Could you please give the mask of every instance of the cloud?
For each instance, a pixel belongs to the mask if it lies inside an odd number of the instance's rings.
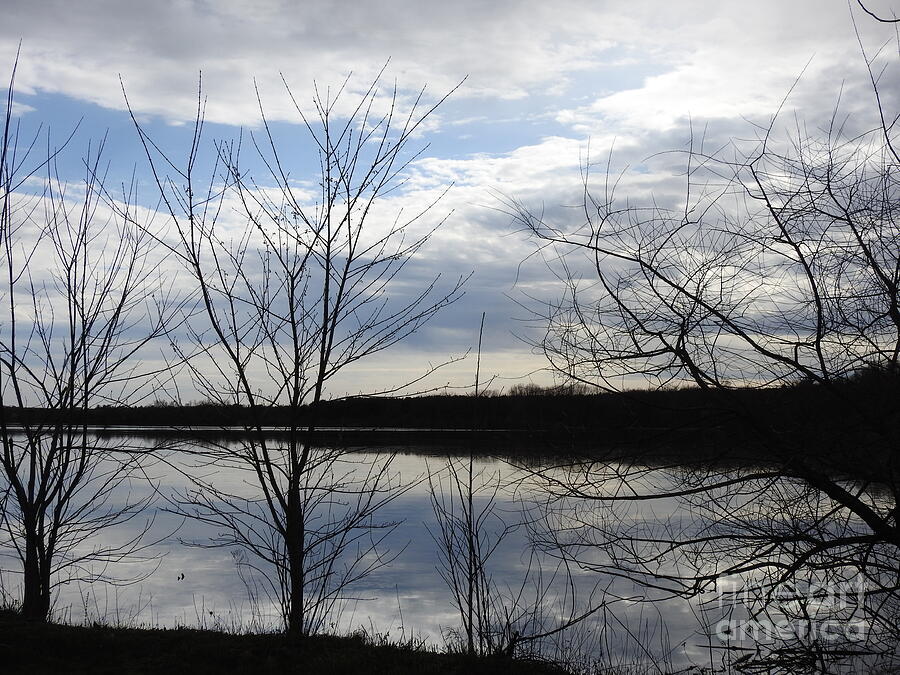
[[[116,74],[124,76],[134,107],[142,113],[159,115],[175,123],[193,118],[197,76],[201,70],[210,101],[209,120],[237,124],[254,123],[258,117],[251,83],[256,76],[273,118],[297,120],[282,92],[279,72],[298,88],[299,99],[308,101],[312,79],[327,84],[338,83],[349,70],[356,71],[356,87],[365,86],[388,59],[392,59],[391,76],[413,90],[427,82],[433,92],[444,92],[469,74],[465,95],[514,99],[527,96],[535,86],[559,85],[570,72],[591,66],[591,58],[612,43],[598,37],[585,22],[573,24],[543,3],[435,3],[426,7],[410,2],[251,2],[159,2],[153,3],[83,2],[76,7],[62,0],[37,3],[14,0],[6,6],[4,23],[0,31],[0,58],[10,64],[20,38],[23,42],[18,83],[22,90],[61,93],[116,109],[124,107]]]
[[[251,125],[259,119],[252,81],[256,78],[271,118],[296,121],[296,114],[284,94],[279,73],[283,73],[302,103],[309,101],[311,81],[335,85],[352,69],[356,74],[351,85],[357,92],[391,59],[389,76],[413,91],[427,82],[433,94],[445,92],[467,75],[468,79],[459,98],[517,100],[534,96],[571,94],[581,74],[606,72],[633,62],[654,63],[669,70],[633,90],[600,98],[589,110],[613,116],[628,116],[633,124],[662,123],[688,106],[695,113],[748,114],[783,93],[784,87],[814,52],[822,61],[841,60],[853,45],[847,8],[839,2],[826,6],[814,1],[713,4],[696,0],[666,7],[650,0],[637,0],[625,8],[615,2],[479,2],[469,0],[453,3],[314,1],[300,4],[281,0],[247,3],[230,0],[216,3],[169,0],[151,3],[126,3],[101,0],[82,2],[12,0],[6,4],[0,35],[0,62],[11,64],[20,39],[22,46],[18,83],[23,92],[56,92],[119,110],[124,104],[117,76],[122,74],[136,110],[177,123],[193,119],[198,72],[202,71],[210,121]],[[861,23],[865,34],[884,34],[870,22]]]
[[[637,86],[613,92],[603,92],[588,104],[557,111],[556,120],[582,134],[608,133],[612,128],[622,134],[642,134],[682,126],[687,118],[712,119],[770,118],[795,86],[799,89],[788,101],[788,108],[830,109],[844,84],[865,81],[864,62],[847,7],[796,2],[775,8],[765,3],[731,3],[712,8],[692,21],[659,28],[653,37],[666,49],[665,72],[648,77]],[[888,35],[882,27],[867,21],[859,21],[860,36],[864,44],[879,46]]]
[[[13,100],[11,110],[12,116],[17,117],[21,116],[34,111],[36,109],[33,107]]]

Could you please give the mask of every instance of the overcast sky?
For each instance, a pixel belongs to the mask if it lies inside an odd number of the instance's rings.
[[[352,70],[351,89],[361,91],[389,59],[386,75],[407,96],[427,85],[428,96],[438,97],[466,78],[464,83],[432,118],[419,140],[429,148],[414,165],[405,191],[392,197],[394,207],[421,201],[451,183],[455,185],[440,206],[442,214],[453,211],[412,275],[440,270],[449,276],[474,271],[465,298],[396,354],[358,365],[339,385],[350,392],[387,384],[399,374],[475,345],[481,312],[487,312],[483,372],[500,376],[494,388],[506,387],[544,364],[514,334],[525,332],[524,294],[553,297],[553,278],[534,260],[519,268],[533,248],[498,207],[497,193],[549,209],[576,202],[580,190],[579,167],[590,143],[592,157],[602,156],[614,145],[616,167],[630,166],[634,196],[677,190],[677,170],[671,163],[646,160],[657,152],[685,146],[692,128],[708,126],[713,140],[751,136],[753,122],[766,123],[802,72],[783,112],[815,124],[830,113],[841,91],[845,113],[870,111],[871,95],[852,17],[870,54],[895,37],[892,27],[872,21],[846,0],[588,1],[368,1],[156,0],[152,2],[84,0],[1,0],[0,72],[9,72],[21,39],[16,111],[24,120],[48,122],[63,130],[82,118],[81,137],[110,134],[111,159],[122,174],[145,171],[124,106],[120,75],[135,111],[163,146],[183,148],[187,126],[195,114],[198,73],[202,71],[212,135],[226,138],[260,123],[253,85],[256,80],[269,116],[286,135],[300,122],[283,94],[282,74],[301,101],[309,101],[312,82],[336,85]],[[459,385],[471,379],[471,359],[442,377]],[[886,16],[900,9],[894,0],[869,0],[869,8]],[[888,73],[886,96],[897,96],[897,76]],[[298,171],[312,166],[299,160]]]

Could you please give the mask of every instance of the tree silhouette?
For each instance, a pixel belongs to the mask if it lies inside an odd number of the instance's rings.
[[[0,255],[4,271],[0,289],[0,395],[0,424],[3,545],[22,565],[22,612],[27,619],[46,621],[50,612],[55,587],[70,581],[104,579],[124,584],[129,577],[110,576],[112,563],[146,560],[140,553],[149,544],[143,539],[153,520],[117,541],[108,529],[138,517],[154,496],[146,487],[147,447],[138,452],[123,442],[111,444],[89,430],[83,412],[99,404],[122,404],[145,397],[157,374],[142,369],[140,359],[148,342],[163,337],[174,327],[179,305],[156,268],[155,243],[149,232],[114,213],[131,211],[134,198],[133,186],[117,199],[116,209],[109,208],[112,197],[104,187],[103,142],[87,146],[83,181],[68,184],[58,177],[57,162],[74,142],[75,131],[56,149],[47,133],[47,152],[40,152],[41,130],[27,137],[13,114],[14,68],[7,95],[0,149]]]
[[[686,186],[681,205],[636,205],[619,197],[619,180],[609,172],[598,186],[585,165],[583,219],[575,228],[550,223],[520,200],[507,199],[506,208],[533,239],[564,285],[564,296],[535,313],[547,332],[535,345],[561,375],[606,389],[694,387],[708,394],[697,414],[713,408],[751,429],[752,444],[735,467],[736,449],[724,447],[689,465],[657,458],[584,462],[534,473],[557,498],[555,535],[547,547],[598,572],[627,577],[661,592],[692,596],[752,578],[754,591],[743,602],[753,615],[812,621],[864,622],[867,634],[825,638],[788,632],[753,647],[738,664],[748,670],[794,672],[827,668],[831,659],[857,655],[894,659],[897,636],[900,473],[897,466],[900,359],[900,196],[895,114],[886,111],[878,66],[865,55],[873,87],[872,123],[843,115],[839,105],[820,133],[800,124],[782,139],[777,116],[761,129],[751,148],[738,140],[718,152],[707,152],[702,137],[694,136],[684,154]],[[782,416],[746,404],[745,389],[798,386],[809,385],[809,400],[829,402],[822,410],[842,412],[842,433],[827,436],[817,431],[814,420],[795,419],[792,430],[776,423]],[[679,501],[695,521],[665,520],[655,529],[635,519],[641,505],[666,503]],[[866,590],[841,607],[828,607],[803,595],[804,583]],[[790,602],[775,602],[778,589],[795,589]]]
[[[255,571],[266,576],[271,597],[280,605],[287,630],[300,636],[320,631],[347,586],[388,560],[377,547],[393,524],[374,521],[377,509],[403,492],[390,470],[391,456],[373,466],[364,466],[343,449],[315,447],[311,436],[318,425],[314,415],[332,377],[361,359],[379,354],[420,329],[436,313],[462,296],[463,277],[442,288],[439,274],[408,291],[400,283],[410,261],[428,241],[436,225],[416,231],[433,204],[414,214],[379,212],[386,197],[402,183],[404,171],[420,152],[409,147],[423,123],[445,98],[426,106],[424,89],[410,101],[402,99],[396,87],[384,92],[380,74],[346,113],[347,81],[337,91],[316,89],[310,116],[290,93],[319,171],[312,181],[299,181],[290,167],[298,158],[285,149],[294,144],[277,139],[261,103],[262,131],[249,137],[257,157],[269,173],[260,183],[243,170],[240,143],[216,143],[216,172],[201,190],[194,172],[203,132],[203,104],[201,98],[189,158],[184,169],[169,161],[135,122],[178,236],[174,249],[197,284],[204,324],[193,321],[191,347],[174,346],[189,364],[195,386],[209,401],[247,406],[251,420],[244,441],[208,449],[213,461],[246,470],[256,494],[231,493],[211,480],[198,482],[199,489],[178,499],[180,511],[218,526],[224,533],[212,544],[244,547],[251,555]],[[289,410],[287,438],[269,438],[261,420],[264,407],[280,405]],[[232,207],[244,223],[236,236],[223,234],[219,218]],[[176,172],[173,179],[163,175],[164,170]]]

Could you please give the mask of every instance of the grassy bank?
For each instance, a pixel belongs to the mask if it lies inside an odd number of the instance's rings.
[[[87,627],[25,622],[16,612],[0,611],[0,673],[39,673],[190,673],[194,675],[209,673],[412,673],[419,675],[426,673],[484,673],[565,675],[564,671],[543,663],[501,658],[472,659],[456,654],[444,654],[408,646],[374,644],[362,636],[341,637],[319,636],[297,643],[280,634],[235,635],[206,630],[114,628],[102,626]]]

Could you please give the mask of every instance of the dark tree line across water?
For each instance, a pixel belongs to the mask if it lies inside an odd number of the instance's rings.
[[[900,378],[887,372],[866,371],[837,385],[842,395],[811,382],[776,388],[728,390],[710,393],[696,388],[560,395],[537,388],[527,395],[433,395],[409,397],[368,397],[327,400],[295,410],[284,405],[251,410],[245,406],[202,403],[187,405],[103,406],[82,410],[55,411],[33,408],[12,409],[7,413],[10,424],[62,421],[99,426],[169,427],[187,432],[191,427],[238,428],[258,424],[268,427],[307,429],[311,419],[333,431],[326,438],[335,439],[337,429],[411,429],[426,432],[417,437],[426,443],[429,435],[439,442],[447,440],[432,431],[516,431],[505,441],[495,434],[484,437],[481,444],[502,443],[506,453],[527,452],[529,437],[546,450],[592,452],[623,448],[649,453],[677,449],[681,457],[702,459],[726,452],[749,460],[766,458],[770,450],[753,444],[764,424],[768,433],[782,438],[787,452],[800,452],[853,468],[877,470],[879,464],[900,450],[888,447],[872,429],[872,418],[886,430],[900,431]],[[861,405],[849,410],[841,397],[850,395]],[[865,448],[864,454],[855,453],[855,448]]]

